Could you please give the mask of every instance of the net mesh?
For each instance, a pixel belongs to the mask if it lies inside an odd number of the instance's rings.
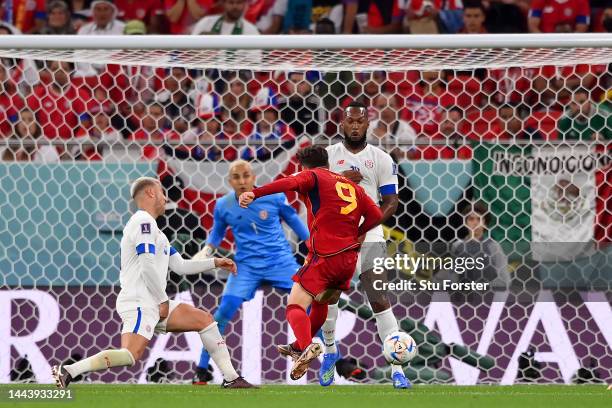
[[[0,56],[12,58],[23,58],[43,60],[60,60],[74,62],[95,62],[101,64],[115,64],[159,67],[178,66],[196,69],[215,69],[284,70],[349,71],[382,70],[408,70],[497,68],[513,66],[536,67],[547,65],[568,65],[586,63],[607,65],[612,48],[608,47],[596,48],[455,48],[441,49],[407,49],[379,50],[375,49],[311,50],[290,49],[286,50],[247,50],[243,49],[229,50],[133,50],[111,50],[95,49],[73,50],[40,49],[0,50]]]
[[[416,259],[456,260],[453,268],[439,264],[403,265],[389,273],[391,283],[416,282],[418,290],[398,286],[388,294],[401,328],[416,339],[420,353],[405,370],[414,382],[490,383],[600,381],[612,380],[611,336],[612,232],[611,112],[610,49],[571,49],[268,51],[186,51],[2,50],[0,70],[0,248],[0,382],[23,381],[51,382],[50,364],[119,346],[120,320],[114,309],[119,279],[119,244],[122,229],[131,212],[128,183],[143,174],[160,178],[171,201],[158,223],[176,249],[189,258],[203,246],[212,226],[215,201],[231,190],[227,177],[231,160],[251,160],[259,185],[296,171],[296,149],[309,143],[332,144],[341,141],[342,109],[356,99],[369,107],[368,141],[391,154],[399,168],[399,208],[385,224],[389,256],[406,255]],[[251,382],[289,382],[290,361],[278,355],[275,346],[293,339],[285,320],[286,293],[264,285],[232,321],[225,335],[235,364]],[[184,382],[192,379],[202,346],[197,334],[156,335],[144,357],[135,367],[90,374],[80,381]],[[384,382],[389,376],[367,299],[355,277],[354,288],[343,295],[336,337],[343,357],[354,358],[367,374],[364,382]],[[219,270],[215,275],[183,278],[170,273],[169,297],[215,311],[227,277]],[[457,273],[457,258],[488,256],[486,274]],[[457,292],[425,285],[445,282],[489,282],[488,291]],[[487,206],[481,231],[469,224],[470,215],[478,214],[479,202]],[[286,230],[295,255],[301,263],[306,251],[293,232]],[[230,234],[219,251],[230,256],[235,252]],[[316,381],[317,362],[300,382]],[[290,196],[292,205],[304,216],[303,204]],[[213,382],[222,380],[215,368]]]

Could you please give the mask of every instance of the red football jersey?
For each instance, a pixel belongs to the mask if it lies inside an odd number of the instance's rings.
[[[566,24],[575,29],[576,24],[590,24],[590,8],[588,0],[532,0],[529,16],[540,18],[540,31],[547,33],[551,33],[555,32],[558,25]]]
[[[331,256],[347,250],[359,247],[358,237],[380,223],[382,216],[381,210],[360,186],[340,175],[323,168],[315,168],[306,170],[282,179],[273,182],[253,190],[256,198],[262,196],[280,192],[297,191],[308,209],[308,225],[310,233],[309,249],[319,256]],[[360,226],[362,216],[365,222]]]
[[[84,88],[77,89],[74,85],[69,85],[63,92],[58,92],[50,85],[39,84],[34,87],[33,91],[26,100],[27,107],[35,112],[38,121],[42,128],[43,134],[49,138],[60,137],[66,139],[72,137],[79,124],[79,116],[86,112],[86,102],[91,97]]]

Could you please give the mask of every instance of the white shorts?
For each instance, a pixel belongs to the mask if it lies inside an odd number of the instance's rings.
[[[124,311],[119,313],[122,320],[122,329],[121,334],[128,333],[133,333],[138,334],[150,340],[154,334],[162,334],[166,333],[166,326],[168,318],[160,321],[159,309],[148,307],[137,307],[136,309]],[[168,317],[172,314],[173,310],[181,303],[170,299],[169,304],[169,308]]]
[[[359,276],[364,272],[374,269],[374,258],[387,258],[387,246],[386,242],[364,242],[361,247],[360,250],[356,267],[356,275]]]

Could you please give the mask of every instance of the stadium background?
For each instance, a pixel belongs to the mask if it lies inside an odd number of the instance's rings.
[[[342,108],[355,98],[369,105],[370,119],[390,126],[371,126],[367,139],[392,153],[400,168],[400,209],[387,227],[391,252],[445,254],[449,243],[466,236],[461,211],[476,198],[485,201],[493,215],[488,234],[502,245],[508,260],[506,285],[477,300],[427,293],[394,295],[395,313],[423,350],[408,374],[422,382],[511,383],[518,381],[557,382],[612,378],[610,318],[612,186],[609,156],[611,134],[610,67],[594,64],[431,71],[307,72],[157,68],[3,58],[0,68],[0,189],[5,197],[0,204],[0,268],[3,278],[0,296],[0,383],[23,379],[31,372],[38,382],[51,382],[49,363],[118,344],[119,323],[113,310],[118,278],[118,252],[121,227],[129,215],[127,184],[138,175],[157,175],[164,183],[173,202],[167,228],[174,244],[193,255],[210,227],[215,198],[229,191],[225,178],[229,161],[241,157],[252,160],[261,183],[295,171],[294,153],[300,144],[337,142]],[[521,32],[539,30],[551,32],[606,31],[611,13],[604,3],[576,1],[564,6],[550,5],[559,21],[542,18],[539,26],[529,19],[545,8],[540,2],[347,2],[331,11],[339,2],[303,2],[313,17],[304,22],[288,11],[277,33],[334,32],[388,33]],[[112,19],[105,24],[86,24],[89,19],[105,19],[81,3],[10,1],[2,3],[0,33],[11,35],[27,32],[67,34],[102,34],[189,33],[195,19],[223,11],[223,6],[201,2],[201,14],[185,11],[174,24],[173,3],[137,2],[144,10],[116,1],[116,14],[128,24]],[[283,296],[266,289],[246,306],[228,332],[234,358],[250,381],[287,382],[287,362],[276,355],[273,344],[285,341],[288,335],[283,316]],[[527,156],[584,153],[585,145],[599,155],[598,165],[565,184],[548,185],[540,180],[552,210],[562,211],[561,225],[578,221],[572,235],[536,217],[540,202],[532,202],[535,182],[530,175],[497,174],[488,165],[498,151]],[[379,381],[385,374],[373,321],[369,321],[363,296],[355,289],[338,323],[342,351],[368,367],[369,381]],[[200,349],[198,339],[183,335],[158,338],[144,361],[132,369],[88,377],[95,381],[147,381],[147,369],[160,357],[169,362],[172,381],[188,380]],[[175,296],[213,310],[222,287],[222,277],[181,280],[173,277],[168,289]],[[570,262],[546,262],[533,254],[536,230],[557,254],[594,241],[597,249]],[[249,2],[245,15],[264,33],[283,3]],[[53,141],[51,146],[31,143],[31,138]],[[419,271],[420,280],[441,272]],[[355,24],[345,23],[356,6]],[[324,11],[331,12],[329,22],[320,18]],[[532,348],[534,357],[519,355]]]

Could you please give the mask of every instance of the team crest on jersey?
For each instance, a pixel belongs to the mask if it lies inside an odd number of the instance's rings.
[[[151,232],[151,224],[149,223],[142,223],[141,226],[141,233],[144,234],[150,234]]]
[[[266,210],[262,210],[259,212],[259,216],[261,220],[266,220],[268,217],[268,212]]]
[[[365,166],[370,169],[374,167],[374,161],[370,160],[366,160],[365,162]]]
[[[345,160],[341,159],[343,160],[338,160],[337,163],[337,165],[343,165],[345,162]]]

